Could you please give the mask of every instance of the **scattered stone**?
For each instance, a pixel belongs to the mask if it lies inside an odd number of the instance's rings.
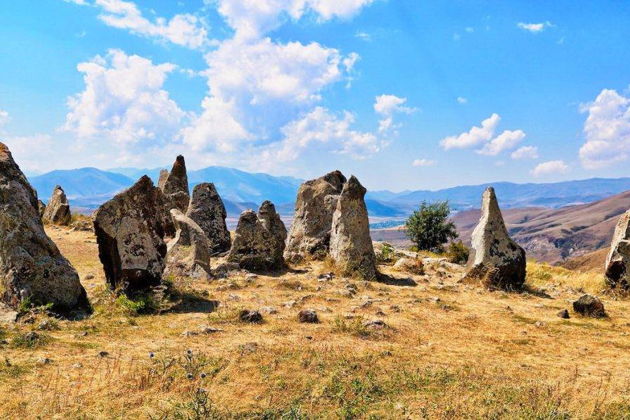
[[[300,323],[319,323],[319,320],[317,314],[314,310],[301,310],[298,314],[298,319]]]
[[[75,369],[79,369],[83,368],[83,365],[80,363],[76,363],[71,366]]]
[[[567,309],[563,309],[557,313],[557,316],[563,319],[569,319],[570,317],[569,311]]]
[[[71,216],[70,207],[64,191],[61,186],[57,185],[54,189],[51,197],[45,210],[43,217],[44,220],[52,224],[66,226],[71,222]],[[38,212],[39,210],[39,204],[38,206]]]
[[[276,308],[270,306],[266,306],[259,309],[259,312],[271,315],[273,314],[277,314],[278,312]]]
[[[242,355],[255,353],[256,352],[258,348],[258,344],[254,342],[250,342],[239,346],[240,351]]]
[[[376,259],[369,230],[369,223],[367,210],[364,199],[366,190],[359,182],[356,177],[351,176],[349,180],[345,183],[337,203],[336,209],[333,215],[330,245],[330,255],[332,259],[344,275],[361,277],[367,280],[373,280],[377,278]]]
[[[318,277],[318,281],[322,282],[327,281],[332,281],[334,278],[334,273],[331,272],[329,273],[320,274]]]
[[[263,322],[263,318],[260,312],[256,311],[244,310],[242,311],[241,311],[239,315],[239,319],[243,322],[252,323],[261,323]]]
[[[290,300],[292,301],[288,301],[284,303],[283,302],[283,306],[287,308],[292,308],[298,303],[294,300]]]
[[[595,318],[602,318],[607,317],[604,306],[600,299],[596,297],[587,294],[580,297],[577,301],[573,302],[573,307],[574,311],[584,316]]]
[[[164,193],[167,211],[175,208],[185,213],[189,207],[190,198],[187,174],[184,157],[180,154],[176,159],[169,174],[165,175],[161,171],[158,186]]]
[[[388,327],[388,326],[384,321],[380,320],[371,320],[363,323],[363,326],[367,328],[378,329],[383,329]]]
[[[212,277],[210,266],[210,246],[209,241],[201,227],[191,219],[177,209],[171,209],[170,213],[175,223],[177,230],[175,238],[169,242],[167,247],[166,266],[164,273],[166,275],[177,277],[189,277],[208,280]]]
[[[229,262],[238,263],[241,268],[253,271],[281,270],[285,265],[283,254],[287,232],[284,224],[270,201],[264,201],[260,208],[258,214],[251,210],[245,211],[240,216],[234,237],[233,243],[227,258]]]
[[[397,305],[391,305],[390,308],[391,311],[396,313],[400,313],[401,312],[401,308]]]
[[[41,365],[46,365],[52,363],[52,360],[46,357],[42,357],[38,359],[37,363]]]
[[[98,354],[99,357],[104,358],[108,357],[109,356],[109,352],[105,351],[100,351]]]
[[[150,178],[145,175],[130,188],[120,193],[100,207],[96,213],[94,223],[99,251],[99,257],[104,267],[107,282],[112,289],[119,289],[125,293],[145,290],[160,285],[165,265],[165,259],[167,248],[164,242],[164,220],[163,216],[164,200],[162,192],[154,186]]]
[[[401,258],[395,263],[393,267],[395,270],[420,275],[424,274],[424,265],[421,259],[412,258],[404,257],[406,258]]]
[[[330,243],[333,214],[337,206],[337,202],[342,191],[346,179],[340,171],[335,171],[313,180],[307,181],[301,185],[297,195],[294,217],[285,252],[285,257],[288,261],[296,263],[308,258],[321,259],[328,255]]]
[[[606,270],[605,275],[608,285],[612,288],[620,288],[626,290],[630,289],[630,209],[620,217],[616,226],[610,250],[606,262]]]
[[[55,244],[45,233],[39,211],[37,195],[13,159],[9,149],[0,142],[0,290],[2,290],[2,301],[15,310],[23,300],[28,299],[31,303],[41,305],[52,304],[55,312],[65,312],[75,310],[91,310],[85,290],[81,285],[78,274],[69,261],[64,258]]]
[[[227,213],[222,200],[212,183],[201,183],[194,187],[191,200],[187,210],[186,215],[198,224],[204,232],[209,241],[210,246],[209,251],[212,254],[217,254],[229,251],[231,243],[230,234],[227,228],[226,221]]]
[[[247,273],[245,277],[246,282],[250,283],[257,279],[258,277],[257,275],[252,273]]]
[[[48,319],[45,319],[37,326],[38,330],[47,331],[59,330],[59,329],[58,325],[54,322]]]
[[[493,187],[488,187],[483,194],[481,216],[479,223],[472,234],[472,247],[465,280],[481,280],[486,287],[508,290],[520,289],[524,285],[526,274],[526,255],[524,249],[517,244],[511,239],[505,226]]]

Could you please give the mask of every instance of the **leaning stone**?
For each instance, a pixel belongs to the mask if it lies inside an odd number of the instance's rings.
[[[376,264],[376,259],[369,230],[368,214],[364,199],[366,190],[355,177],[351,176],[344,185],[335,210],[332,221],[332,230],[330,242],[330,256],[343,275],[351,276],[355,275],[368,280],[376,279],[377,275]]]
[[[193,220],[186,216],[180,211],[173,208],[170,212],[177,227],[177,232],[175,238],[169,242],[167,249],[166,266],[164,276],[171,275],[177,277],[187,277],[208,279],[212,277],[210,265],[209,243],[202,229]]]
[[[64,312],[76,310],[90,310],[86,293],[79,280],[79,276],[68,260],[63,257],[54,243],[45,233],[39,213],[39,207],[36,193],[14,160],[7,146],[0,142],[0,287],[2,291],[2,300],[13,309],[19,308],[21,302],[27,299],[32,304],[41,305],[52,304],[55,312]]]
[[[283,254],[287,232],[284,224],[277,213],[273,204],[266,200],[260,207],[258,214],[251,210],[246,211],[241,214],[236,230],[233,243],[227,258],[229,262],[238,263],[241,268],[253,271],[277,270],[285,266]]]
[[[212,183],[202,183],[195,186],[186,215],[198,224],[204,232],[209,241],[210,248],[209,251],[212,255],[229,251],[231,243],[230,234],[226,224],[227,213],[222,200]]]
[[[472,235],[472,247],[468,265],[468,271],[463,280],[480,281],[487,287],[508,290],[520,289],[524,285],[526,274],[526,255],[524,249],[514,242],[510,237],[506,228],[493,188],[489,186],[483,194],[481,214],[480,220]]]
[[[45,221],[56,225],[60,225],[64,226],[69,224],[71,220],[71,216],[70,207],[64,191],[58,184],[54,190],[48,204],[45,209],[43,217]]]
[[[170,173],[163,180],[163,175],[161,172],[158,185],[163,184],[160,188],[164,194],[168,209],[176,208],[182,212],[186,213],[190,199],[188,181],[185,161],[183,155],[178,155],[174,163]]]
[[[328,255],[329,249],[333,215],[335,211],[339,197],[346,179],[340,171],[334,171],[316,179],[304,182],[298,191],[295,209],[295,213],[285,252],[285,259],[292,262],[299,262],[307,258],[321,259]]]
[[[130,188],[120,193],[100,207],[95,214],[94,226],[99,250],[99,257],[104,267],[107,282],[112,289],[119,289],[126,293],[146,290],[161,284],[167,249],[164,239],[164,198],[162,192],[154,186],[150,178],[145,175]]]
[[[612,288],[620,288],[626,290],[630,289],[630,211],[628,211],[620,217],[616,226],[610,250],[606,262],[606,268],[605,275],[608,285]]]
[[[595,318],[602,318],[607,317],[604,306],[600,299],[596,297],[587,294],[580,297],[577,301],[573,302],[573,308],[575,312],[580,314],[584,316]]]

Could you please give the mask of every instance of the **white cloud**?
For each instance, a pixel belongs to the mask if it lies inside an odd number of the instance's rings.
[[[14,158],[21,168],[31,171],[35,171],[42,172],[51,168],[51,163],[56,161],[54,154],[58,150],[60,145],[55,143],[50,135],[46,134],[38,134],[31,136],[10,136],[2,140],[9,148]]]
[[[202,20],[192,14],[178,14],[169,19],[161,17],[156,18],[152,21],[143,16],[141,11],[134,2],[122,0],[94,0],[93,5],[103,10],[98,18],[107,25],[116,28],[128,30],[132,33],[165,41],[193,49],[203,48],[214,43],[214,41],[209,40],[207,30]],[[81,5],[89,5],[88,0],[64,0]]]
[[[459,104],[466,104],[468,101],[468,99],[464,97],[460,97],[462,96],[456,98],[456,99]]]
[[[126,55],[122,50],[110,50],[105,57],[98,56],[90,61],[81,63],[77,67],[78,71],[84,74],[85,91],[68,98],[69,112],[66,117],[65,130],[75,133],[79,139],[101,139],[106,142],[112,140],[121,145],[144,144],[155,145],[172,141],[186,115],[162,88],[167,76],[176,66],[169,63],[155,65],[148,59],[135,55]]]
[[[488,141],[493,137],[496,129],[500,121],[500,116],[495,113],[483,121],[482,122],[480,127],[476,126],[473,127],[467,132],[462,133],[457,136],[450,136],[441,140],[440,144],[446,151],[455,148],[466,148],[475,146]]]
[[[394,114],[397,113],[411,114],[417,111],[417,108],[409,107],[403,105],[407,102],[407,98],[403,98],[392,95],[380,95],[375,98],[374,108],[375,112],[383,117],[379,122],[379,132],[384,133],[392,132],[396,134],[396,129],[401,126],[398,124],[394,124]]]
[[[630,99],[621,95],[614,90],[603,89],[594,101],[583,106],[581,111],[589,113],[584,125],[585,142],[580,149],[579,154],[583,167],[590,169],[595,169],[630,159]]]
[[[0,129],[10,121],[10,117],[7,111],[0,109]]]
[[[299,119],[291,122],[281,129],[285,139],[278,143],[267,156],[284,162],[294,160],[310,147],[315,146],[319,148],[323,147],[332,152],[349,155],[355,159],[364,159],[381,150],[386,144],[371,133],[358,131],[352,129],[355,119],[354,115],[348,112],[337,115],[324,107],[316,107],[315,109]]]
[[[355,33],[355,37],[361,40],[368,42],[370,42],[372,39],[370,34],[362,31],[358,31]]]
[[[551,22],[547,21],[546,22],[536,23],[527,23],[521,22],[517,23],[517,27],[523,30],[525,30],[532,33],[539,33],[543,31],[547,28],[554,26]]]
[[[538,148],[534,146],[524,146],[519,148],[515,151],[511,153],[511,158],[516,160],[525,159],[536,159],[539,157],[538,152]]]
[[[417,167],[426,167],[433,166],[437,163],[433,160],[431,160],[424,158],[420,158],[422,159],[416,159],[412,162],[412,166]]]
[[[549,161],[538,164],[530,173],[535,177],[539,177],[558,174],[564,174],[569,171],[569,167],[561,160],[555,160],[553,161]]]
[[[510,130],[506,130],[491,141],[485,144],[483,148],[477,151],[479,154],[491,156],[495,156],[502,152],[513,148],[525,138],[526,134],[521,130],[512,131]]]

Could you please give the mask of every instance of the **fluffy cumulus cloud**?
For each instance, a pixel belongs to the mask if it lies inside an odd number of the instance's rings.
[[[536,159],[539,157],[538,150],[537,146],[523,146],[511,153],[511,158],[515,160],[530,159]]]
[[[416,159],[412,162],[412,166],[417,167],[426,167],[433,166],[437,163],[433,160],[431,160],[424,158],[420,158],[422,159]]]
[[[493,136],[500,121],[500,116],[495,113],[488,118],[482,121],[481,126],[474,126],[468,131],[455,136],[450,136],[441,140],[441,146],[446,150],[458,148],[467,148],[477,146],[492,139]]]
[[[85,86],[84,90],[68,99],[69,112],[66,117],[65,130],[75,133],[79,139],[100,139],[105,142],[111,140],[122,145],[144,144],[157,145],[172,141],[186,115],[169,96],[163,88],[167,75],[175,69],[175,65],[168,63],[155,65],[148,59],[134,55],[128,55],[119,50],[110,50],[105,57],[98,56],[91,60],[79,64],[76,69],[83,74]]]
[[[596,169],[630,159],[630,98],[623,96],[614,90],[604,89],[593,102],[583,105],[582,111],[588,114],[584,127],[585,142],[580,149],[579,154],[583,167],[590,169]]]
[[[542,177],[552,175],[564,174],[568,172],[569,168],[564,161],[560,160],[552,160],[554,161],[549,161],[538,164],[530,173],[535,177]]]
[[[213,43],[209,40],[206,27],[198,17],[190,14],[178,14],[169,19],[159,17],[153,20],[147,19],[134,2],[122,0],[94,0],[92,4],[85,0],[65,0],[81,5],[92,5],[101,9],[100,20],[109,26],[130,31],[135,34],[158,39],[193,49],[198,49]]]
[[[512,130],[507,130],[502,133],[484,145],[477,153],[490,156],[495,156],[504,151],[512,149],[524,139],[526,134],[521,130],[510,131]]]
[[[375,112],[383,118],[379,122],[379,132],[385,134],[396,130],[400,125],[394,123],[394,114],[398,113],[411,114],[417,111],[417,108],[405,106],[407,99],[393,95],[385,94],[376,97],[374,106],[373,107]]]
[[[547,21],[546,22],[534,23],[527,23],[521,22],[517,23],[517,27],[521,29],[535,34],[543,31],[548,28],[553,26],[552,22]]]

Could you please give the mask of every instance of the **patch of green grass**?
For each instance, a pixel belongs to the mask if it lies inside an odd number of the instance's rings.
[[[359,317],[350,319],[346,319],[342,317],[337,317],[334,319],[333,330],[335,332],[349,334],[357,337],[366,338],[370,336],[372,332],[369,328],[364,325],[365,321],[362,317]]]
[[[33,349],[47,345],[52,339],[51,337],[46,335],[33,332],[29,332],[23,333],[14,336],[11,342],[11,346],[15,348]]]

